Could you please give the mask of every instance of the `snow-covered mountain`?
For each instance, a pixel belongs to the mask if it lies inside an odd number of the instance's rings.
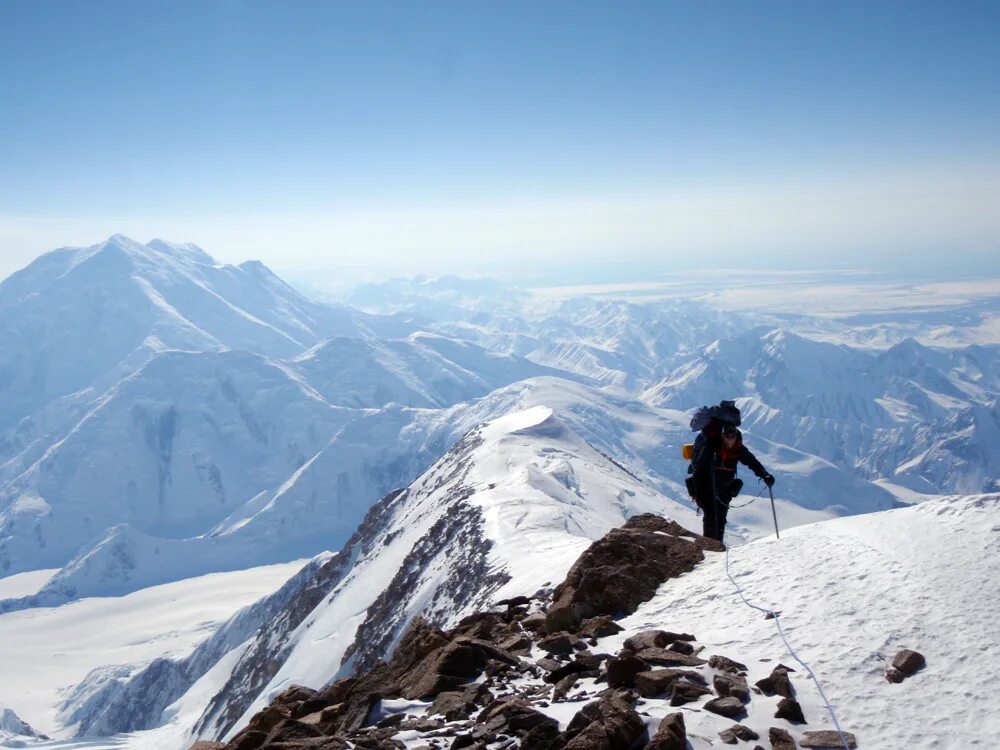
[[[876,331],[853,331],[848,319],[730,313],[688,298],[638,303],[581,297],[549,303],[487,280],[395,282],[364,291],[372,313],[311,301],[256,263],[221,266],[196,247],[155,241],[145,245],[117,236],[91,248],[54,251],[0,284],[0,613],[0,632],[25,641],[32,617],[64,619],[98,606],[129,606],[151,592],[186,586],[209,591],[211,574],[312,557],[309,566],[256,592],[242,612],[180,625],[158,611],[148,628],[61,675],[55,656],[23,705],[14,691],[0,694],[0,701],[40,731],[61,736],[146,731],[127,740],[180,750],[194,726],[203,737],[227,736],[279,690],[296,681],[316,686],[369,665],[391,648],[407,619],[420,612],[443,624],[509,595],[530,594],[558,582],[586,545],[637,512],[663,512],[695,530],[701,527],[685,497],[681,445],[693,439],[687,420],[696,405],[736,397],[743,411],[745,441],[776,477],[776,508],[783,529],[846,515],[898,519],[909,513],[866,515],[953,492],[974,493],[996,489],[1000,472],[1000,344],[934,348],[899,335],[934,323],[923,313],[888,331],[883,313]],[[737,546],[773,529],[770,505],[752,478],[730,517],[727,541]],[[971,502],[961,517],[982,519],[996,504]],[[32,656],[0,649],[0,663],[29,664]],[[841,543],[828,564],[845,568],[851,556]],[[185,648],[172,647],[173,632],[185,633]]]
[[[404,332],[401,321],[368,316],[358,311],[314,303],[288,286],[257,261],[235,266],[220,265],[196,246],[173,244],[157,240],[145,245],[117,234],[96,246],[55,250],[0,283],[0,377],[4,398],[0,400],[0,433],[8,430],[35,410],[53,400],[107,382],[106,377],[125,376],[156,352],[172,349],[190,351],[243,350],[265,355],[293,356],[333,335],[361,336]]]
[[[323,564],[313,580],[303,581],[299,597],[290,597],[286,612],[272,616],[222,678],[215,672],[218,689],[199,722],[199,733],[220,737],[291,681],[320,685],[386,654],[410,617],[420,612],[438,621],[450,621],[500,598],[528,594],[557,583],[589,543],[637,512],[665,512],[692,527],[699,526],[692,511],[661,496],[586,442],[545,406],[504,416],[470,432],[407,489],[391,494],[378,504],[337,556]],[[151,666],[170,683],[151,687],[152,675],[148,671],[130,675],[127,685],[115,689],[117,710],[101,709],[102,730],[136,728],[134,714],[149,715],[141,696],[159,700],[180,671],[194,683],[212,665],[202,662],[200,668]],[[105,688],[106,675],[94,676],[99,683],[80,687],[78,696]],[[68,709],[80,721],[78,699]],[[215,657],[223,661],[227,652],[220,648]],[[110,717],[118,717],[120,723],[109,727]]]

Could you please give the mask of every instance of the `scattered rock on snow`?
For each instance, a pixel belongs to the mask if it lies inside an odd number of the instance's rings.
[[[805,732],[800,740],[800,745],[805,748],[814,748],[818,749],[835,748],[844,748],[844,742],[841,738],[840,733],[834,730],[821,730],[817,731],[809,731]],[[852,749],[857,747],[855,736],[852,733],[844,732],[844,739],[846,739],[848,748]]]
[[[769,739],[773,750],[796,750],[796,743],[788,731],[780,728],[771,727],[769,730]]]
[[[712,655],[708,661],[708,666],[714,669],[735,674],[747,674],[748,668],[743,664],[727,657],[720,655]]]
[[[751,729],[741,724],[736,724],[731,727],[719,733],[720,739],[726,744],[737,744],[738,740],[751,741],[759,739],[759,735]]]
[[[793,724],[806,723],[801,706],[794,698],[782,697],[778,704],[777,710],[774,715],[774,718],[783,719]]]
[[[707,711],[731,718],[737,718],[746,714],[744,704],[738,699],[734,697],[725,697],[723,698],[716,698],[707,702],[704,707]]]
[[[646,746],[644,750],[684,750],[688,747],[685,725],[683,715],[679,713],[668,714],[661,722],[654,736]]]
[[[908,649],[903,649],[894,656],[891,666],[905,677],[911,676],[921,669],[926,665],[926,659],[922,654],[916,651]]]

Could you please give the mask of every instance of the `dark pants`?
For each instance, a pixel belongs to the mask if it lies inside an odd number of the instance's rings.
[[[712,496],[698,498],[698,504],[703,513],[703,536],[715,539],[722,542],[729,508],[729,503],[731,499],[728,495],[721,493],[718,501]]]

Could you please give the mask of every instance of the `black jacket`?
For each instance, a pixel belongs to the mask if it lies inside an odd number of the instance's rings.
[[[720,436],[711,436],[706,439],[694,458],[692,475],[693,483],[699,503],[706,503],[713,500],[716,492],[724,502],[731,498],[731,488],[736,476],[738,463],[743,463],[758,477],[763,479],[768,473],[761,463],[742,442],[740,435],[731,451],[726,451]]]

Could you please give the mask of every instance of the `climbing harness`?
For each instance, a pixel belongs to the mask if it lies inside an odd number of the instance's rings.
[[[812,669],[798,655],[789,642],[780,623],[780,612],[757,605],[749,601],[738,582],[734,579],[730,571],[729,550],[728,545],[725,550],[725,558],[726,574],[733,585],[744,604],[751,608],[764,613],[769,619],[773,619],[780,637],[789,653],[796,662],[800,664],[814,683],[822,699],[836,729],[845,750],[850,750],[850,745],[841,727],[833,707],[830,703],[818,679]]]

